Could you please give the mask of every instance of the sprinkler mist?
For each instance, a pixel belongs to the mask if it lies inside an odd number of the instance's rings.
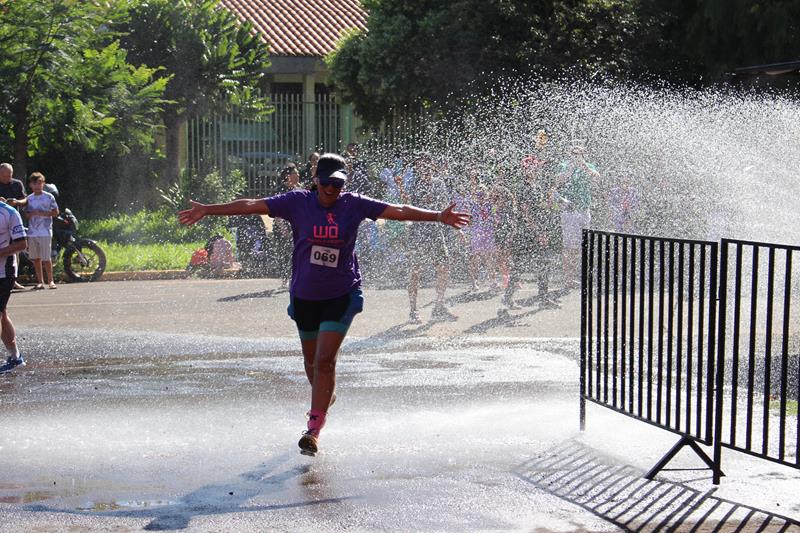
[[[516,78],[506,82],[490,94],[471,99],[445,117],[414,119],[407,128],[402,125],[367,144],[363,154],[377,176],[382,170],[411,165],[417,152],[432,154],[455,192],[468,187],[468,170],[477,171],[485,183],[513,186],[522,179],[520,161],[537,148],[537,132],[544,128],[550,141],[541,149],[545,157],[557,163],[568,158],[569,148],[579,141],[585,148],[587,157],[601,172],[593,185],[592,228],[615,230],[608,199],[614,187],[627,186],[635,188],[638,198],[630,230],[638,234],[712,240],[724,237],[790,243],[800,243],[800,228],[795,219],[800,207],[800,103],[784,95],[745,92],[732,89],[693,89],[568,80],[549,81],[533,78]]]

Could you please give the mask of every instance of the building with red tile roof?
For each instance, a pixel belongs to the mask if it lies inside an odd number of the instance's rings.
[[[188,125],[185,151],[187,164],[192,168],[200,168],[206,161],[213,160],[215,167],[227,170],[234,163],[241,167],[248,181],[248,191],[251,195],[272,193],[280,186],[278,171],[290,159],[302,164],[311,150],[341,151],[348,142],[356,140],[359,121],[352,112],[352,106],[340,103],[327,85],[328,71],[323,58],[335,49],[337,43],[346,32],[353,30],[366,30],[367,13],[358,0],[219,0],[221,7],[230,10],[240,21],[248,21],[270,46],[271,66],[267,75],[274,111],[268,122],[255,122],[231,115],[199,118]]]
[[[300,86],[292,88],[291,84],[302,84],[302,91],[306,98],[312,98],[317,84],[324,83],[327,78],[327,69],[322,58],[334,50],[339,39],[347,32],[355,29],[366,30],[367,13],[358,0],[220,0],[221,5],[230,10],[242,21],[249,21],[270,46],[272,62],[270,72],[272,81],[277,84],[278,90],[293,92],[300,90]]]
[[[367,14],[358,0],[221,0],[221,4],[235,14],[241,20],[250,22],[269,44],[273,55],[277,57],[323,57],[334,50],[337,42],[345,32],[354,29],[366,29]]]

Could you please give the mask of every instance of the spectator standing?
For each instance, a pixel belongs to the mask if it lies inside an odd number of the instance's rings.
[[[378,191],[369,176],[367,165],[365,161],[359,157],[359,145],[356,143],[348,143],[344,156],[346,160],[348,175],[352,177],[348,180],[347,191],[361,194],[375,198]]]
[[[400,201],[400,187],[405,188],[409,188],[414,179],[414,174],[412,166],[405,163],[402,157],[398,153],[391,164],[386,166],[380,173],[380,178],[385,190],[384,199],[389,202],[396,202]]]
[[[493,187],[490,193],[492,203],[496,212],[495,221],[495,237],[497,248],[497,263],[502,276],[503,288],[507,288],[511,277],[510,272],[516,227],[517,211],[516,202],[512,193],[505,185],[505,172],[500,172],[499,177],[499,183]]]
[[[29,178],[29,186],[33,192],[18,204],[23,206],[24,212],[28,220],[28,254],[34,265],[37,283],[33,289],[38,290],[44,289],[45,282],[51,290],[57,288],[53,275],[52,255],[53,217],[58,216],[59,209],[54,195],[44,190],[46,180],[44,175],[38,172],[33,172]]]
[[[10,205],[15,206],[17,200],[22,200],[26,197],[26,193],[24,185],[20,179],[13,178],[13,168],[11,164],[3,162],[0,166],[0,196]]]
[[[0,199],[13,207],[17,207],[17,202],[25,199],[26,195],[25,187],[22,181],[13,177],[13,166],[7,162],[0,164]],[[14,286],[15,289],[25,289],[22,285],[15,281]]]
[[[467,170],[470,191],[465,201],[465,207],[472,217],[472,222],[468,234],[470,256],[469,260],[469,271],[472,282],[472,290],[479,290],[479,285],[478,277],[482,269],[492,289],[497,288],[496,275],[496,255],[497,247],[495,239],[496,213],[487,187],[481,181],[477,171],[473,170]]]
[[[459,318],[447,309],[445,295],[449,279],[451,258],[447,247],[448,237],[446,232],[450,229],[441,226],[412,222],[406,234],[406,252],[410,262],[408,291],[409,299],[409,321],[416,324],[421,323],[417,308],[418,291],[423,271],[435,267],[435,284],[436,298],[431,318],[435,321],[453,321]],[[415,167],[415,179],[409,188],[405,188],[402,180],[398,180],[397,186],[403,203],[431,208],[442,207],[451,204],[447,188],[443,180],[436,174],[433,159],[426,154],[418,158]]]
[[[393,220],[382,221],[377,235],[371,235],[377,246],[372,246],[381,251],[381,266],[384,274],[389,274],[389,278],[398,279],[405,274],[407,262],[404,248],[407,226],[405,222]],[[383,191],[382,200],[395,204],[402,203],[401,190],[406,190],[411,187],[415,178],[412,165],[406,163],[401,155],[396,153],[393,161],[382,170],[379,176],[379,180]]]
[[[582,236],[582,229],[590,227],[591,223],[592,187],[600,175],[595,165],[586,160],[586,149],[582,141],[571,142],[569,158],[561,163],[559,167],[558,186],[558,198],[562,204],[561,221],[563,248],[562,264],[564,276],[564,283],[566,288],[575,288],[580,286],[578,275]]]
[[[321,155],[317,152],[313,152],[308,156],[308,160],[304,169],[301,173],[300,176],[301,181],[308,183],[312,183],[312,179],[316,172],[317,163]]]
[[[635,232],[634,221],[634,215],[638,208],[639,202],[639,197],[637,189],[632,185],[629,173],[626,172],[623,176],[620,184],[612,188],[608,197],[609,207],[611,214],[611,221],[615,231],[622,233],[631,233]]]
[[[511,260],[511,275],[502,302],[509,309],[515,309],[514,294],[521,285],[522,274],[527,271],[535,272],[538,289],[538,294],[542,307],[558,307],[549,291],[550,279],[560,244],[559,208],[554,199],[555,193],[554,183],[555,179],[554,165],[549,152],[549,137],[543,128],[536,132],[534,153],[526,156],[521,160],[520,168],[522,177],[515,191],[516,207],[516,225],[513,238],[514,245]]]

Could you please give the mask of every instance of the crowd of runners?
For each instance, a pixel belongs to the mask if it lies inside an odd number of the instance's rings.
[[[621,232],[633,233],[635,215],[639,206],[638,192],[626,179],[598,195],[604,177],[592,161],[582,140],[573,140],[561,147],[555,147],[544,130],[539,130],[529,153],[514,161],[486,157],[476,161],[466,157],[444,157],[421,151],[395,155],[381,164],[376,164],[375,157],[361,158],[357,145],[349,144],[344,155],[349,179],[346,190],[391,203],[408,203],[428,207],[455,204],[457,209],[471,215],[471,224],[462,231],[445,228],[432,228],[417,224],[390,222],[365,223],[356,246],[359,261],[369,283],[409,288],[408,319],[413,323],[422,322],[416,300],[421,283],[432,283],[436,293],[431,320],[456,320],[457,316],[446,306],[445,289],[453,283],[466,284],[468,290],[501,294],[504,309],[514,309],[521,305],[516,293],[526,279],[533,282],[538,290],[536,298],[542,307],[557,307],[561,295],[579,286],[581,229],[592,225],[592,212],[602,211],[609,219],[600,221],[601,226]],[[303,181],[313,167],[319,154],[312,154],[304,172],[286,172],[286,190],[310,185]],[[283,236],[288,235],[283,225],[277,224]]]

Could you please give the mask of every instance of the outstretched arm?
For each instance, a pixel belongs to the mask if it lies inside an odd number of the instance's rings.
[[[471,215],[453,210],[456,204],[454,203],[441,211],[436,211],[423,209],[410,205],[399,205],[389,204],[384,210],[379,217],[384,219],[404,221],[415,221],[440,222],[454,227],[459,229],[469,224]]]
[[[180,211],[178,215],[179,222],[186,225],[190,225],[194,224],[206,216],[212,215],[217,216],[246,215],[256,214],[259,215],[269,215],[269,210],[265,201],[261,199],[240,199],[234,201],[222,204],[203,204],[190,200],[190,209]]]

